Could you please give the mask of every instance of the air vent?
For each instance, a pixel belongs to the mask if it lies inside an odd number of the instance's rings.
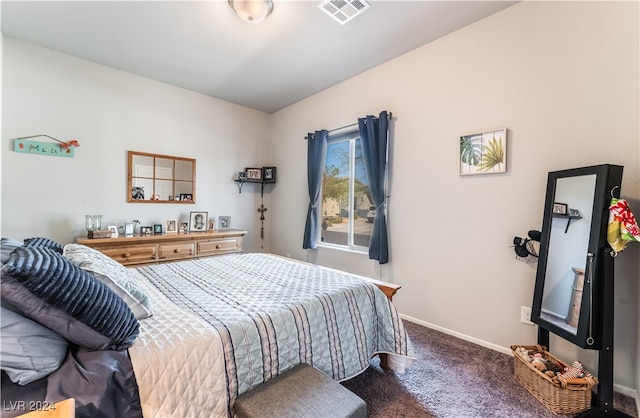
[[[343,25],[350,21],[368,8],[369,8],[369,4],[363,0],[325,0],[317,6],[338,22]]]

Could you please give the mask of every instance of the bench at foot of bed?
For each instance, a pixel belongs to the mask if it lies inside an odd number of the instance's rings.
[[[359,418],[367,418],[367,407],[365,402],[355,394],[321,372],[306,364],[302,364],[238,397],[235,403],[235,412],[239,418],[302,418],[306,417]]]

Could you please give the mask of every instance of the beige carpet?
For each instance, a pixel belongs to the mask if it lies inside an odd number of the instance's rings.
[[[375,359],[372,367],[359,376],[343,384],[366,401],[370,417],[381,418],[406,417],[471,418],[501,417],[508,418],[541,418],[564,417],[552,413],[515,380],[513,373],[513,361],[512,357],[410,322],[404,321],[414,347],[417,361],[403,374],[382,371]],[[614,407],[632,416],[637,417],[634,399],[615,393]]]

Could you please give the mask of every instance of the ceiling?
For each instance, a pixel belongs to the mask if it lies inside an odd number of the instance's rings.
[[[262,24],[252,25],[239,20],[225,0],[206,1],[1,1],[1,28],[4,36],[28,42],[111,67],[262,111],[272,113],[369,69],[512,5],[514,1],[369,1],[370,7],[347,24],[341,25],[317,7],[320,1],[274,1],[274,11]]]

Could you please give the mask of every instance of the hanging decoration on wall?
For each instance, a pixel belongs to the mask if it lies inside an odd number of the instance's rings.
[[[460,146],[459,161],[459,175],[466,175],[505,173],[507,171],[506,166],[507,144],[507,128],[502,129],[462,136],[459,139]]]
[[[74,148],[81,146],[78,141],[74,139],[66,142],[57,139],[45,134],[39,134],[25,137],[14,138],[14,151],[19,152],[44,155],[73,158],[74,154]],[[48,142],[34,141],[29,139],[38,137],[46,137],[57,142],[54,143]]]
[[[541,237],[541,232],[536,230],[530,230],[528,233],[528,238],[514,237],[513,244],[514,250],[516,254],[515,258],[528,264],[536,264],[539,253],[539,245]]]
[[[264,224],[265,218],[264,214],[267,210],[267,209],[262,202],[261,205],[257,210],[260,214],[261,228],[260,232],[261,244],[261,249],[263,249],[264,237]]]

